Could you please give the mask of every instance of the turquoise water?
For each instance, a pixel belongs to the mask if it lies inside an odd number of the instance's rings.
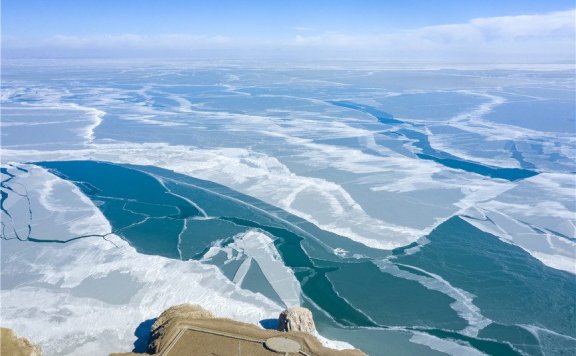
[[[140,253],[168,257],[176,267],[180,260],[195,260],[214,266],[241,288],[260,293],[284,308],[283,295],[256,259],[226,255],[244,233],[255,229],[271,238],[283,264],[292,270],[303,291],[302,304],[312,309],[321,334],[330,338],[347,341],[374,355],[438,355],[431,347],[459,343],[492,355],[563,355],[574,349],[574,276],[547,267],[519,247],[545,255],[549,264],[573,260],[574,209],[574,71],[490,70],[386,70],[339,67],[288,68],[190,63],[36,63],[3,63],[3,67],[2,146],[4,159],[13,162],[70,159],[97,159],[176,167],[223,182],[231,187],[153,167],[88,161],[38,163],[75,184],[97,205],[114,230]],[[57,249],[87,236],[74,236],[75,216],[58,219],[39,199],[33,200],[34,220],[30,219],[26,204],[13,205],[26,175],[10,180],[17,170],[3,167],[1,205],[4,245],[19,244],[35,267],[34,243],[44,243],[39,249]],[[31,178],[31,198],[52,197],[63,208],[68,201]],[[6,271],[13,293],[30,293],[25,276],[22,286]],[[509,244],[466,223],[462,218],[511,238]],[[90,138],[86,135],[92,126],[91,109],[106,113]],[[392,250],[373,249],[350,238],[402,247]],[[351,237],[346,238],[313,225],[312,219],[322,226]],[[270,204],[297,211],[300,218]],[[26,318],[32,326],[38,314]],[[236,278],[245,267],[245,278]]]
[[[576,279],[569,273],[549,268],[518,247],[505,243],[489,234],[479,231],[456,216],[442,224],[427,237],[431,242],[412,255],[401,255],[395,258],[396,262],[417,267],[440,275],[452,285],[475,295],[475,303],[480,309],[483,315],[494,321],[492,325],[480,332],[479,336],[508,341],[516,347],[532,354],[538,346],[538,340],[524,329],[519,328],[518,325],[535,325],[571,338],[550,336],[555,340],[557,350],[576,349],[576,334]]]
[[[90,161],[38,162],[58,175],[75,183],[91,199],[100,203],[99,208],[111,223],[114,231],[142,253],[158,255],[176,259],[200,259],[213,243],[221,241],[225,244],[232,242],[236,234],[255,228],[272,237],[285,265],[293,270],[302,288],[307,306],[314,310],[319,330],[325,334],[345,340],[374,354],[380,352],[370,341],[363,342],[365,333],[382,333],[382,338],[397,338],[391,334],[415,330],[442,338],[465,342],[491,355],[520,354],[520,350],[538,355],[541,346],[532,334],[519,326],[534,324],[561,334],[574,336],[574,314],[576,283],[569,274],[548,268],[517,247],[502,242],[494,236],[481,232],[458,218],[453,218],[442,224],[426,238],[430,241],[413,254],[406,254],[407,248],[395,250],[393,254],[359,245],[345,238],[321,230],[306,221],[220,185],[158,168]],[[377,263],[384,260],[415,277],[426,278],[432,273],[439,275],[453,286],[472,293],[483,315],[495,322],[474,338],[460,333],[469,323],[450,307],[456,300],[442,292],[426,288],[417,281],[390,274],[379,268]],[[266,295],[273,300],[280,299],[270,287],[258,266],[253,265],[243,287]],[[341,257],[332,252],[334,246],[343,246],[361,252],[354,258]],[[223,265],[223,273],[231,278],[240,265]],[[572,343],[563,338],[558,338],[563,347],[572,347]],[[343,328],[354,332],[342,333]]]

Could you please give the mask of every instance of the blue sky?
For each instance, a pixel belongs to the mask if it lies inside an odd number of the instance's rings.
[[[182,0],[159,1],[147,0],[2,0],[2,39],[4,56],[16,53],[38,56],[96,55],[103,52],[110,56],[149,55],[164,53],[170,55],[193,55],[194,51],[244,50],[259,53],[279,52],[308,56],[354,55],[381,58],[430,58],[464,60],[483,58],[487,61],[519,60],[528,57],[545,61],[564,61],[573,59],[575,1],[511,0],[489,1],[423,0],[390,1],[382,0],[269,0],[237,1],[230,0],[206,1]]]

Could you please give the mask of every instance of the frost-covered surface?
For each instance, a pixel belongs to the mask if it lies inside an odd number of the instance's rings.
[[[10,194],[3,206],[14,216],[28,216],[21,211],[32,212],[31,236],[20,234],[15,239],[10,235],[2,241],[1,262],[2,290],[2,324],[40,343],[47,355],[105,354],[116,351],[130,351],[135,340],[134,331],[143,321],[157,317],[164,310],[172,305],[189,302],[200,304],[217,315],[253,323],[277,314],[282,309],[262,296],[240,289],[226,279],[217,268],[194,261],[180,261],[138,253],[124,241],[110,232],[110,225],[97,208],[76,186],[49,173],[45,169],[31,165],[15,165],[7,171],[15,177],[4,186],[26,188],[29,194]],[[41,240],[75,240],[64,244],[31,242],[30,238]],[[28,230],[15,222],[16,230]],[[11,219],[3,216],[3,223],[9,223]]]
[[[3,236],[0,264],[2,312],[3,324],[41,344],[47,355],[97,354],[132,350],[136,337],[135,331],[143,322],[154,318],[170,306],[182,303],[197,303],[217,315],[256,324],[265,319],[275,318],[286,306],[300,305],[300,286],[292,271],[285,267],[270,237],[254,229],[233,237],[234,242],[223,248],[214,247],[206,253],[203,261],[185,261],[139,253],[123,239],[111,232],[112,227],[99,209],[76,185],[53,174],[38,165],[9,163],[6,167],[3,185],[8,195],[3,201],[3,222],[6,226]],[[246,268],[239,267],[232,279],[224,275],[221,266],[211,261],[220,250],[232,259],[257,265],[264,277],[260,279]],[[322,338],[324,345],[339,348],[351,348],[350,344]],[[266,288],[272,288],[279,298],[263,294]],[[243,285],[243,280],[255,278],[250,287]],[[23,222],[15,218],[22,216],[29,218]]]
[[[233,261],[241,261],[241,265],[233,276],[233,282],[239,286],[243,284],[244,280],[251,277],[249,274],[251,264],[255,263],[264,275],[266,280],[275,292],[284,306],[289,307],[301,305],[300,290],[300,286],[293,273],[290,269],[286,267],[273,244],[273,240],[268,236],[256,230],[250,230],[245,233],[240,234],[234,238],[234,242],[225,247],[217,246],[211,247],[209,251],[203,256],[203,261],[208,261],[220,253],[225,254],[227,259],[222,263],[227,264]]]
[[[111,232],[110,225],[103,215],[73,183],[59,178],[50,173],[45,169],[34,165],[14,163],[6,166],[5,170],[2,174],[2,186],[5,190],[7,195],[3,200],[1,216],[3,238],[10,239],[26,240],[30,239],[48,241],[65,241],[84,236],[105,236]]]
[[[542,174],[517,183],[493,181],[476,177],[461,178],[451,172],[442,173],[448,176],[445,183],[431,180],[433,173],[429,173],[430,181],[418,182],[418,175],[408,177],[413,170],[408,166],[387,168],[377,162],[371,163],[378,167],[383,166],[381,173],[376,174],[378,184],[371,188],[372,192],[396,193],[401,196],[406,193],[409,199],[405,201],[394,198],[394,208],[388,214],[416,209],[420,213],[431,213],[431,225],[418,229],[413,222],[407,221],[408,225],[392,225],[369,215],[342,187],[318,178],[308,178],[295,175],[275,159],[243,149],[204,150],[161,144],[101,144],[89,149],[71,151],[63,150],[55,152],[5,150],[5,156],[24,161],[35,160],[93,159],[160,166],[193,176],[215,181],[252,195],[304,218],[323,228],[372,247],[390,249],[406,245],[419,239],[451,215],[459,214],[467,218],[476,208],[512,219],[512,225],[525,226],[536,239],[530,244],[521,242],[521,236],[516,235],[516,242],[543,262],[554,268],[569,269],[574,257],[573,251],[576,219],[571,201],[574,190],[574,179],[570,173]],[[559,263],[544,255],[550,255],[549,242],[550,237],[561,247],[553,255],[569,257],[567,261]],[[434,204],[429,206],[414,206],[413,196],[419,194],[434,200]],[[489,231],[510,240],[506,235],[506,227],[500,226]],[[391,185],[381,185],[385,175],[391,175]],[[397,169],[407,175],[407,180],[397,179]],[[446,207],[440,202],[454,198],[452,207]],[[504,201],[516,199],[517,203],[510,204]],[[555,232],[565,235],[568,239],[560,238]],[[368,199],[367,193],[362,192],[361,198]],[[422,215],[414,215],[414,220],[422,219]],[[529,225],[533,225],[538,230],[530,229]],[[377,202],[386,205],[387,200]],[[279,202],[275,197],[284,197]],[[376,178],[365,178],[368,182]],[[490,223],[481,225],[489,228]]]
[[[574,238],[576,234],[574,203],[574,195],[576,191],[576,181],[571,173],[543,173],[519,183],[513,188],[492,199],[480,202],[463,212],[464,219],[482,230],[493,234],[524,249],[548,266],[576,274],[576,264],[575,260],[576,242]]]
[[[37,244],[12,240],[2,242],[2,324],[42,345],[46,355],[93,355],[132,350],[136,338],[134,332],[142,322],[156,317],[164,310],[173,305],[184,303],[197,303],[217,315],[256,324],[261,320],[273,317],[281,311],[279,307],[260,295],[238,288],[219,272],[216,267],[193,261],[179,261],[157,256],[143,255],[138,253],[115,235],[110,235],[107,241],[101,238],[85,238],[64,245],[56,244]],[[110,299],[111,290],[123,290],[123,298]]]
[[[43,305],[78,305],[73,315],[80,315],[80,303],[101,303],[103,308],[128,310],[109,302],[129,301],[129,320],[142,322],[170,304],[159,301],[144,312],[136,296],[153,293],[154,279],[143,280],[151,265],[166,273],[187,269],[191,283],[202,280],[204,274],[217,277],[198,294],[181,293],[168,302],[209,300],[214,295],[248,302],[245,321],[272,317],[282,306],[306,302],[293,271],[284,266],[268,235],[257,229],[242,233],[230,244],[216,244],[201,262],[171,260],[139,254],[110,234],[111,225],[75,185],[27,162],[78,160],[95,160],[160,167],[221,184],[293,214],[321,228],[380,251],[413,245],[401,253],[418,256],[430,246],[426,236],[455,216],[527,252],[531,257],[556,270],[576,273],[575,167],[573,72],[555,68],[540,71],[478,68],[470,70],[337,69],[299,68],[265,69],[196,63],[166,63],[156,68],[117,62],[110,67],[89,63],[98,71],[87,75],[78,63],[69,64],[78,70],[69,72],[56,65],[7,63],[2,93],[2,144],[3,232],[2,251],[20,251],[27,270],[46,270],[39,274],[20,274],[2,261],[2,317],[24,335],[48,341],[51,336],[34,337],[35,333],[50,333],[21,318],[44,320],[43,328],[75,318],[67,315],[24,312],[6,314],[22,300],[35,300],[38,309]],[[402,265],[384,257],[377,263],[382,272],[452,299],[449,309],[466,323],[458,332],[473,337],[483,337],[494,323],[508,324],[506,320],[493,320],[476,301],[476,296],[442,274]],[[469,343],[400,328],[381,332],[405,346],[428,345],[412,352],[469,353]],[[553,350],[552,334],[572,340],[576,337],[541,328],[536,320],[521,326],[537,339],[540,346],[528,346],[531,341],[518,342],[529,354],[532,347]],[[93,285],[97,283],[128,284],[136,294],[124,294],[115,299],[98,298]],[[109,266],[112,252],[123,251],[117,267],[99,272],[98,266]],[[357,339],[369,347],[379,331],[363,331]],[[338,257],[363,256],[361,252],[337,247],[333,254]],[[100,251],[88,269],[75,257]],[[110,343],[116,345],[134,339],[127,324],[122,339]],[[111,335],[113,318],[102,320],[102,332]],[[181,288],[157,274],[159,286]],[[68,258],[78,261],[69,270],[57,265]],[[43,77],[32,77],[28,68],[44,68]],[[82,338],[69,337],[71,349],[83,343]],[[55,243],[87,235],[94,236],[65,243]],[[76,352],[94,353],[88,344]],[[257,293],[252,291],[258,283],[268,286]],[[18,293],[36,293],[41,299]],[[123,259],[143,261],[124,264]]]

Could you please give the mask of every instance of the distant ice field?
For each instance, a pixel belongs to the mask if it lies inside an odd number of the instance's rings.
[[[576,280],[576,175],[574,72],[566,70],[411,69],[314,67],[306,68],[259,68],[255,66],[181,62],[156,63],[90,62],[41,62],[3,63],[2,103],[2,251],[1,270],[2,324],[41,343],[48,354],[98,354],[98,350],[131,351],[137,327],[173,303],[197,302],[218,314],[256,323],[273,317],[288,305],[305,305],[313,310],[319,332],[330,345],[359,347],[372,355],[488,354],[557,355],[576,348]],[[78,329],[79,320],[95,319],[100,327]],[[174,290],[169,300],[161,300],[160,289]],[[121,325],[114,322],[121,313],[128,314]]]

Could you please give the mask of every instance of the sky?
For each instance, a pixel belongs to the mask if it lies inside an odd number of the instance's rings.
[[[406,0],[402,1],[384,0],[203,0],[2,0],[2,57],[167,57],[224,56],[284,57],[399,60],[420,61],[491,62],[539,62],[544,63],[575,62],[576,1],[554,0]]]

